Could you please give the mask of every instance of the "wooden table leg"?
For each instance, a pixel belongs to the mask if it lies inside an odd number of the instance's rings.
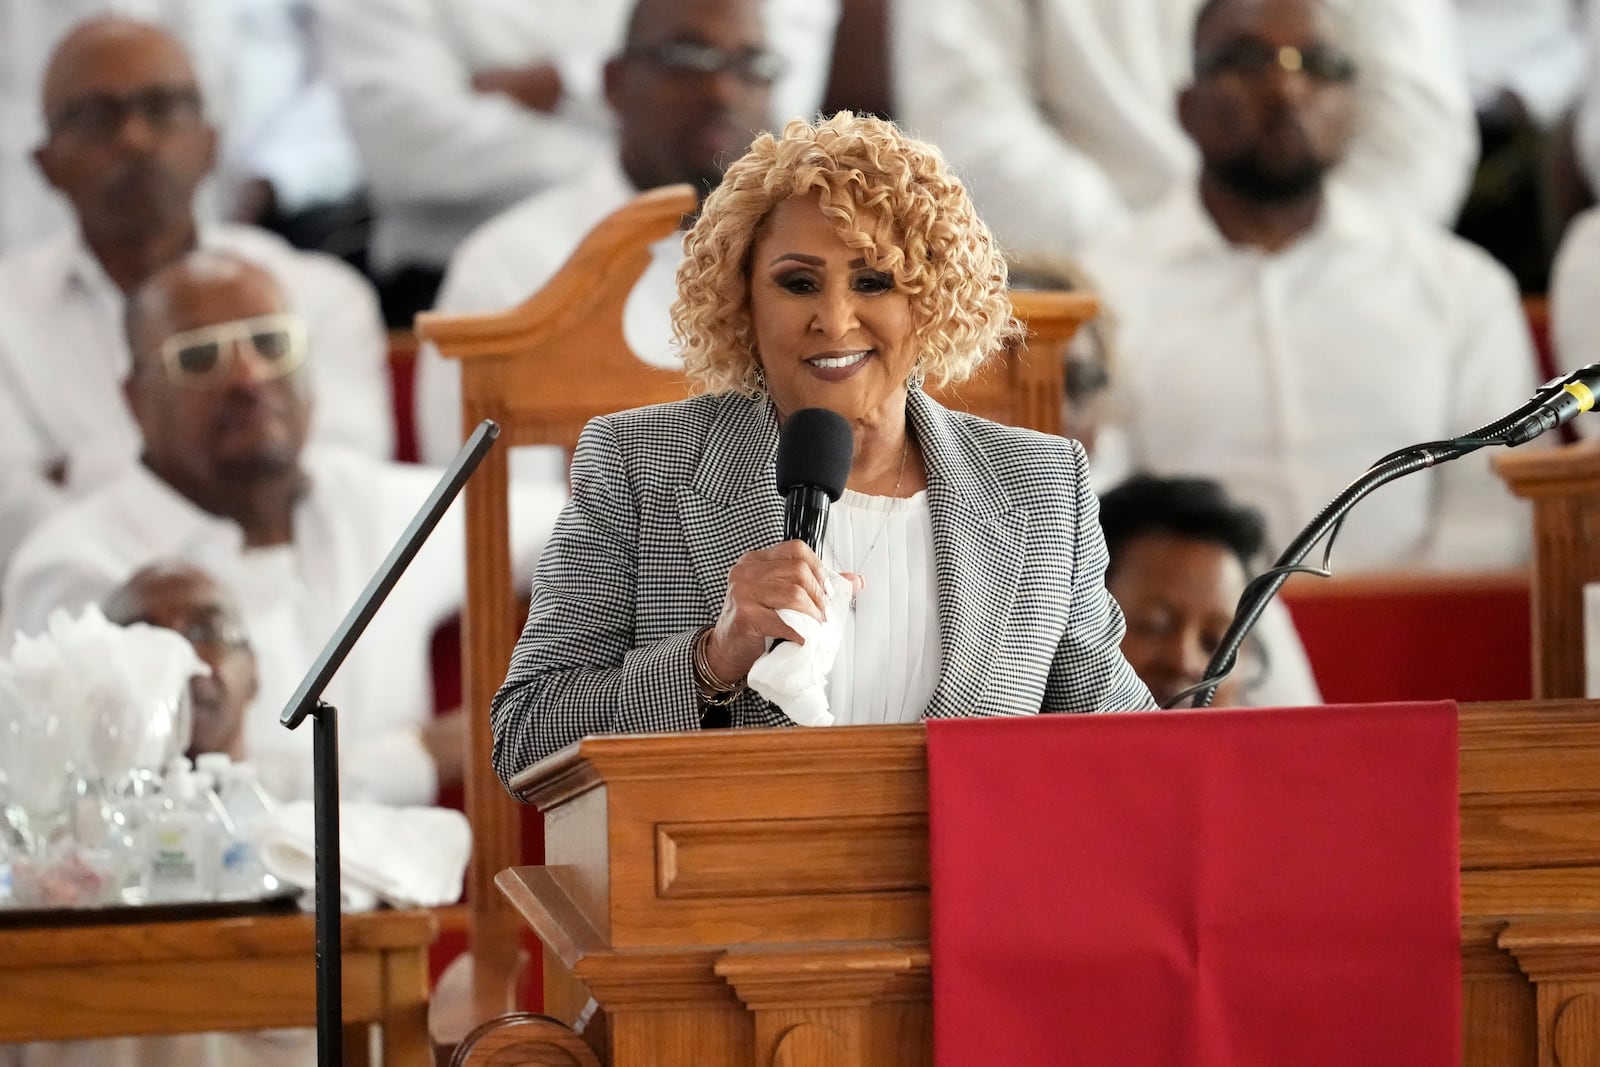
[[[431,1067],[431,1050],[427,1027],[428,983],[426,950],[406,949],[384,953],[382,1067]]]
[[[346,1067],[368,1067],[371,1063],[371,1025],[367,1023],[351,1023],[344,1026],[342,1030],[343,1060]]]

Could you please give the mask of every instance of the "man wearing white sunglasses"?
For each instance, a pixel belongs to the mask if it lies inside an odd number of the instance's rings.
[[[280,728],[277,714],[434,484],[437,472],[307,444],[313,406],[307,330],[269,274],[232,254],[200,251],[155,275],[129,302],[128,331],[133,360],[125,391],[142,439],[142,462],[54,514],[22,544],[0,594],[0,646],[14,633],[38,630],[55,607],[77,608],[100,598],[147,563],[174,558],[202,568],[237,595],[258,661],[261,688],[245,720],[243,742],[269,791],[285,799],[310,796],[309,736]],[[458,508],[446,517],[395,589],[327,692],[341,712],[342,793],[348,798],[399,804],[430,803],[439,785],[459,780],[464,731],[460,715],[432,717],[428,643],[438,624],[459,610],[465,587],[465,528]],[[520,574],[527,575],[564,499],[559,488],[520,487],[514,503]]]

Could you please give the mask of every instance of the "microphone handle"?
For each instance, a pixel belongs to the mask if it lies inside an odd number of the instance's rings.
[[[831,501],[825,489],[814,486],[795,486],[789,490],[786,496],[784,516],[784,540],[798,539],[803,541],[816,553],[821,554]]]

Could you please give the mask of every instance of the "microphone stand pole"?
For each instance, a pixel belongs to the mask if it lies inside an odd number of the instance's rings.
[[[1286,548],[1273,567],[1250,583],[1242,595],[1233,619],[1208,664],[1203,684],[1192,693],[1191,708],[1209,707],[1220,684],[1236,663],[1238,651],[1274,596],[1315,545],[1334,528],[1357,502],[1383,485],[1410,474],[1458,458],[1494,442],[1471,436],[1453,441],[1413,447],[1378,462],[1344,490],[1317,515]],[[1187,694],[1180,694],[1173,703],[1183,700]]]
[[[313,769],[317,1054],[318,1067],[342,1067],[342,962],[340,934],[341,914],[337,710],[320,697],[386,598],[498,436],[500,427],[487,419],[478,425],[340,624],[280,716],[280,723],[293,731],[309,717],[313,720]]]

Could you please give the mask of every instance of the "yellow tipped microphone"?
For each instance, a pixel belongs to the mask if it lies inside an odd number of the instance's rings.
[[[1562,378],[1554,379],[1540,389],[1528,406],[1529,410],[1517,413],[1516,420],[1501,438],[1505,444],[1513,447],[1527,442],[1593,408],[1596,402],[1596,389],[1600,389],[1600,364],[1593,364]]]

